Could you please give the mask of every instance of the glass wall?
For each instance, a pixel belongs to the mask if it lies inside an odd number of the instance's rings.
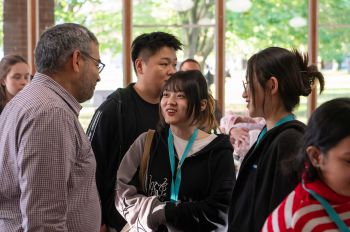
[[[253,54],[264,48],[271,46],[281,46],[289,49],[296,48],[302,51],[307,51],[308,33],[308,1],[300,0],[292,1],[278,0],[253,1],[249,0],[226,0],[226,13],[225,58],[226,67],[225,76],[225,105],[226,111],[232,111],[239,114],[246,114],[246,104],[241,96],[243,90],[242,81],[245,77],[247,59]],[[210,89],[215,96],[214,78],[215,70],[215,0],[133,0],[133,38],[145,32],[164,31],[176,35],[184,44],[184,50],[178,53],[178,62],[190,57],[199,61],[210,85]],[[94,0],[81,0],[77,1],[63,0],[54,0],[54,23],[74,22],[83,24],[96,34],[100,42],[101,61],[105,63],[106,67],[101,74],[101,82],[97,85],[94,97],[83,105],[80,117],[82,124],[86,128],[96,107],[113,91],[123,85],[122,52],[122,1]],[[329,99],[342,96],[349,96],[350,84],[350,21],[349,17],[350,11],[349,1],[319,1],[319,41],[318,64],[326,78],[326,87],[324,93],[318,96],[318,105]],[[0,53],[2,58],[4,51],[4,27],[21,28],[26,27],[27,15],[26,4],[14,4],[14,7],[22,7],[24,17],[15,21],[21,25],[8,24],[3,25],[4,13],[3,9],[5,1],[0,1]],[[300,106],[295,110],[298,118],[306,122],[307,98],[302,98]],[[27,39],[26,32],[7,39],[11,41],[21,37]],[[11,47],[14,52],[20,48],[16,45]],[[41,7],[46,1],[42,0],[38,2]],[[6,0],[10,2],[19,0]],[[132,78],[136,80],[135,73]]]
[[[101,61],[106,64],[105,69],[100,73],[101,81],[96,85],[95,93],[92,99],[82,104],[83,106],[79,118],[85,130],[86,129],[96,108],[105,100],[108,95],[118,88],[123,86],[122,52],[122,1],[92,0],[78,1],[56,0],[55,3],[55,23],[74,22],[82,24],[91,30],[98,38],[100,45],[100,53]]]
[[[162,31],[174,34],[183,42],[185,50],[178,52],[178,59],[179,63],[183,60],[189,57],[194,58],[200,62],[202,67],[202,71],[210,78],[215,71],[214,33],[215,25],[214,12],[215,14],[215,7],[214,0],[208,0],[204,1],[198,0],[171,0],[167,1],[151,0],[133,0],[133,27],[132,36],[134,38],[143,33],[147,33],[155,31]],[[97,84],[94,96],[90,101],[83,103],[83,108],[80,115],[80,120],[84,128],[86,129],[94,111],[111,92],[123,85],[122,54],[122,8],[121,1],[91,0],[79,1],[55,0],[55,23],[70,22],[75,22],[80,23],[86,26],[96,34],[100,42],[101,58],[102,62],[106,63],[106,67],[101,74],[101,82]],[[136,76],[133,71],[133,81],[136,81]],[[211,89],[215,90],[215,86],[211,85]]]
[[[325,91],[318,96],[318,105],[319,105],[328,100],[339,97],[350,97],[350,19],[348,16],[350,13],[350,1],[320,1],[319,12],[319,59],[319,67],[321,68],[326,80],[326,84]]]
[[[215,68],[215,54],[214,50],[215,32],[214,34],[215,26],[215,0],[171,0],[167,1],[151,0],[133,0],[133,38],[143,33],[147,33],[155,31],[162,31],[174,34],[184,45],[184,50],[177,53],[179,65],[184,59],[191,58],[195,58],[200,64],[205,75],[210,69],[212,73]]]
[[[225,97],[226,111],[233,111],[234,113],[246,115],[246,104],[242,97],[243,88],[242,81],[245,77],[245,73],[247,61],[251,55],[265,48],[272,46],[277,46],[289,49],[295,48],[305,52],[307,49],[307,34],[308,8],[307,1],[300,0],[292,1],[273,0],[261,1],[254,1],[244,0],[238,1],[234,0],[226,1],[226,72]],[[306,116],[306,97],[300,106],[296,110],[297,117],[305,122]]]

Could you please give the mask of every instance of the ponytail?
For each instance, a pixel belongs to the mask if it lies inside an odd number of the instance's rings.
[[[320,94],[324,89],[324,78],[322,74],[318,69],[316,65],[308,65],[309,61],[308,53],[302,54],[297,50],[295,49],[291,52],[293,52],[299,65],[301,77],[302,84],[302,88],[300,90],[300,95],[304,96],[308,96],[311,92],[312,88],[315,84],[315,83],[316,78],[319,82],[320,86]]]
[[[320,92],[322,92],[324,87],[324,78],[315,65],[308,65],[308,55],[300,53],[297,49],[291,50],[292,51],[278,47],[269,47],[255,54],[248,60],[247,69],[247,79],[249,82],[250,88],[254,99],[255,97],[254,80],[255,78],[265,91],[268,91],[266,83],[273,76],[277,78],[278,82],[278,91],[286,112],[292,112],[295,107],[300,103],[300,96],[308,96],[311,92],[316,79],[320,82]]]
[[[215,118],[215,101],[213,97],[209,92],[208,94],[207,103],[206,107],[203,111],[199,120],[198,121],[198,127],[200,128],[204,128],[205,131],[210,132],[217,129],[219,125],[218,124]]]

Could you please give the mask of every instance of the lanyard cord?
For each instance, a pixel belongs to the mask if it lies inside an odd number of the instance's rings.
[[[304,181],[302,181],[302,187],[317,200],[319,201],[326,211],[329,216],[337,226],[341,232],[348,232],[350,231],[344,222],[335,211],[332,207],[327,201],[327,200],[322,197],[318,194],[312,190],[305,187]]]
[[[277,122],[275,122],[277,123],[273,126],[276,127],[285,123],[289,121],[295,120],[295,116],[292,114],[290,114],[286,116],[281,119]],[[259,135],[257,141],[257,145],[260,141],[264,136],[267,132],[267,127],[265,126]]]
[[[180,161],[179,161],[176,175],[175,179],[175,183],[174,181],[175,167],[175,153],[173,141],[173,135],[171,130],[169,127],[168,139],[168,143],[169,157],[171,169],[172,176],[171,183],[171,201],[173,202],[177,202],[178,198],[179,189],[181,181],[181,169],[182,165],[190,150],[198,134],[198,129],[196,128],[193,133],[188,142],[185,149]]]

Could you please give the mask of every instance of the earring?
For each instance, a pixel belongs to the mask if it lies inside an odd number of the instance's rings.
[[[313,162],[313,166],[317,169],[321,168],[320,167],[320,165],[317,160],[314,160]]]

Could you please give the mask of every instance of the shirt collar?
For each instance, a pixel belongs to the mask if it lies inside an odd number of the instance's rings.
[[[39,83],[49,88],[62,98],[73,111],[76,115],[77,116],[79,116],[79,113],[82,108],[82,107],[78,101],[64,88],[50,77],[42,73],[37,72],[34,77],[32,83]]]
[[[320,180],[315,180],[317,181],[306,183],[305,184],[305,185],[307,188],[312,190],[326,199],[332,204],[339,204],[350,201],[350,197],[341,195],[335,192],[330,188],[322,181]]]

